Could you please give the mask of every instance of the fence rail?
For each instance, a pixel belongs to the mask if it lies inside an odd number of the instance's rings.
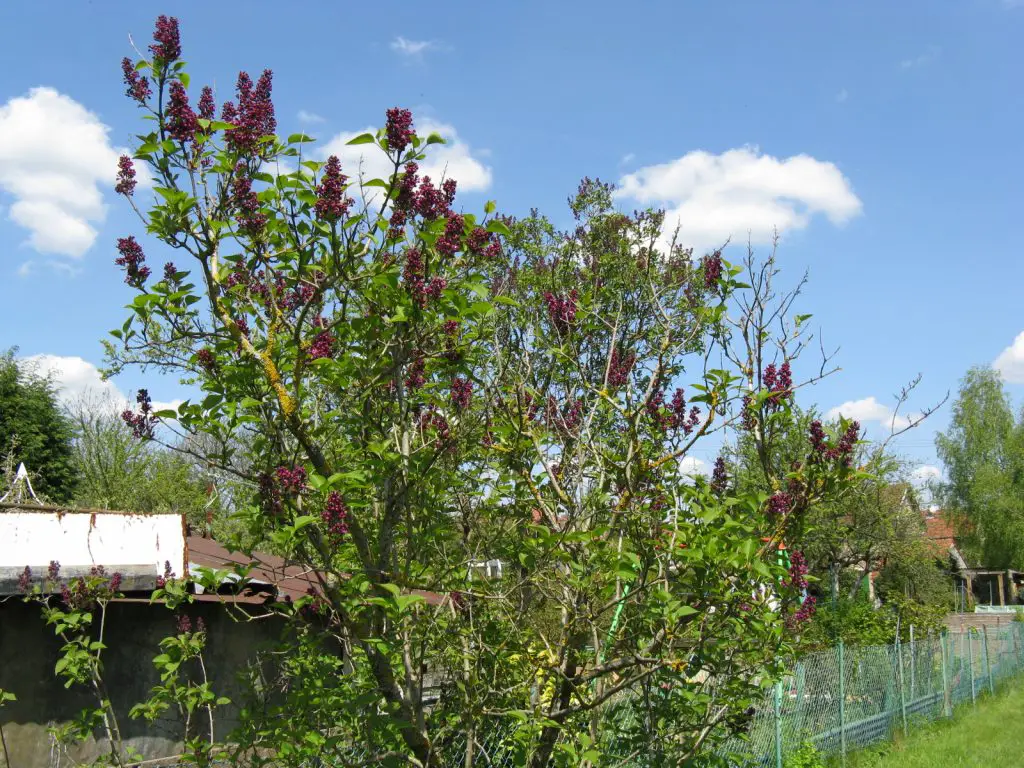
[[[847,752],[887,739],[898,729],[906,735],[919,724],[950,716],[957,706],[993,690],[1000,681],[1024,670],[1024,623],[1014,622],[999,628],[982,627],[916,638],[890,645],[853,648],[842,645],[806,656],[765,695],[745,736],[732,739],[724,749],[737,766],[762,766],[766,768],[783,768],[787,757],[809,743],[824,755],[839,755],[844,764]]]

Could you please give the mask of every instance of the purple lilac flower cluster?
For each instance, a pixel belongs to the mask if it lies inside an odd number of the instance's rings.
[[[467,378],[461,377],[457,377],[452,381],[451,388],[451,401],[454,408],[459,411],[464,411],[468,409],[471,403],[473,387],[472,381]]]
[[[578,297],[577,289],[572,289],[567,296],[548,291],[543,294],[543,298],[546,304],[549,320],[558,333],[567,334],[576,320]]]
[[[420,389],[426,382],[425,369],[425,361],[421,355],[416,355],[409,363],[405,380],[404,379],[405,386],[408,390],[413,391]]]
[[[385,129],[389,150],[401,153],[409,144],[415,135],[413,124],[413,117],[410,110],[396,107],[386,110],[386,125]]]
[[[214,352],[207,348],[201,348],[196,354],[197,362],[210,374],[216,374],[218,367],[217,361]]]
[[[136,401],[139,406],[140,412],[136,413],[130,409],[125,409],[121,414],[122,419],[127,426],[131,428],[135,438],[142,439],[149,439],[153,437],[155,427],[158,421],[153,412],[151,399],[147,389],[142,388],[137,392]]]
[[[178,18],[161,15],[156,19],[154,34],[154,43],[148,46],[152,57],[162,65],[166,65],[179,59],[181,55],[181,48]]]
[[[806,589],[808,582],[806,577],[809,571],[806,559],[801,551],[795,549],[790,556],[790,565],[787,578],[782,583],[784,587],[800,590]]]
[[[139,73],[131,59],[127,57],[122,59],[122,69],[124,82],[126,86],[126,95],[141,104],[145,103],[152,93],[150,84],[148,79]]]
[[[435,247],[440,254],[451,257],[462,247],[462,241],[465,225],[464,218],[458,214],[451,214],[448,218],[444,233],[437,241]]]
[[[168,132],[172,138],[184,143],[193,140],[199,127],[198,118],[190,106],[187,93],[183,84],[176,80],[170,84],[168,105],[166,111],[166,122]]]
[[[196,633],[201,633],[206,631],[205,623],[202,617],[197,617],[194,628],[191,618],[188,614],[182,613],[176,617],[176,628],[179,635],[193,634],[193,628]]]
[[[136,174],[132,159],[127,155],[121,155],[118,162],[118,170],[115,188],[115,193],[127,196],[132,196],[137,185]]]
[[[810,426],[809,431],[809,440],[812,450],[812,459],[832,461],[838,461],[842,466],[851,467],[854,448],[859,440],[860,432],[860,424],[856,421],[851,422],[838,441],[833,445],[828,439],[822,424],[819,420],[814,420]]]
[[[443,442],[447,442],[451,439],[450,427],[448,422],[444,415],[433,409],[428,409],[421,414],[420,421],[420,428],[425,432],[431,429],[435,430],[439,439]]]
[[[608,368],[607,379],[609,388],[614,390],[623,387],[627,382],[630,374],[635,363],[636,357],[635,353],[631,352],[627,353],[620,352],[619,348],[614,348],[612,353]]]
[[[327,161],[321,183],[316,189],[317,199],[315,206],[315,214],[320,221],[335,222],[345,216],[353,203],[352,199],[345,196],[345,185],[348,179],[342,172],[339,158],[332,154]]]
[[[348,518],[349,512],[341,494],[337,491],[331,491],[325,504],[321,517],[328,534],[338,539],[348,532]]]
[[[313,341],[308,350],[308,357],[312,360],[332,357],[335,338],[329,331],[322,331],[315,336]]]
[[[692,406],[687,413],[687,404],[683,388],[676,388],[670,404],[666,409],[664,398],[664,392],[657,388],[648,401],[646,407],[648,414],[660,430],[677,429],[682,430],[685,435],[690,435],[699,422],[701,413],[698,407]]]
[[[793,498],[791,494],[783,491],[779,491],[770,496],[767,502],[766,511],[770,520],[780,520],[790,509],[793,502]]]
[[[766,400],[766,404],[772,407],[780,407],[784,400],[792,396],[792,375],[789,361],[785,360],[777,370],[774,363],[768,365],[763,372],[762,381],[764,386],[771,394]]]
[[[267,216],[260,211],[260,204],[256,192],[252,190],[252,183],[245,171],[245,164],[240,162],[236,167],[231,189],[231,204],[235,212],[237,222],[241,231],[250,237],[257,238],[261,235],[267,222]]]
[[[226,133],[226,142],[238,154],[255,155],[260,147],[261,138],[272,135],[276,132],[275,108],[271,98],[273,73],[269,69],[263,71],[254,89],[250,76],[244,71],[239,73],[236,84],[237,105],[229,101],[222,106],[221,119],[234,125],[234,129]]]
[[[720,250],[703,258],[703,271],[705,288],[709,290],[714,289],[721,278],[723,269],[723,264]]]
[[[728,476],[726,463],[723,457],[719,456],[715,461],[710,484],[710,487],[713,493],[720,495],[726,490],[728,483]]]
[[[213,120],[216,112],[216,105],[212,88],[209,86],[204,86],[201,90],[200,98],[197,105],[199,117],[206,120]]]
[[[581,421],[583,409],[583,403],[575,398],[568,399],[563,407],[559,407],[557,399],[553,396],[549,396],[545,413],[545,419],[552,428],[571,435],[575,433]]]
[[[816,598],[812,595],[807,595],[804,599],[799,609],[787,619],[787,624],[790,629],[794,629],[809,620],[816,613]]]
[[[278,466],[275,471],[276,478],[279,485],[284,492],[293,495],[299,495],[305,491],[307,478],[306,470],[301,466],[296,466],[290,469],[284,466]]]
[[[145,264],[145,255],[141,247],[133,236],[123,237],[117,240],[117,249],[120,255],[115,260],[115,264],[124,268],[126,272],[125,283],[136,288],[141,288],[152,272]]]
[[[169,581],[173,579],[175,575],[171,567],[169,560],[165,560],[163,574],[156,577],[156,585],[157,589],[164,589]]]

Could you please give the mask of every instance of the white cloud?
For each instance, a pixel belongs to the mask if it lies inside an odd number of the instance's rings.
[[[708,466],[706,462],[697,458],[690,456],[685,456],[679,464],[681,474],[693,477],[700,475],[704,476],[708,475]]]
[[[432,145],[427,151],[427,160],[420,165],[420,174],[428,176],[437,184],[444,177],[457,179],[459,191],[483,191],[490,187],[492,180],[491,168],[477,159],[479,152],[474,153],[466,142],[460,139],[455,128],[450,125],[426,119],[416,122],[416,133],[424,138],[434,131],[446,139],[448,143]],[[373,132],[374,128],[367,128],[363,131],[339,133],[327,142],[322,151],[323,156],[338,155],[346,174],[356,178],[361,167],[365,179],[386,178],[392,170],[392,163],[380,149],[371,144],[348,146],[346,142],[363,132]]]
[[[666,231],[671,232],[679,223],[681,243],[699,251],[718,246],[730,237],[747,236],[755,243],[769,242],[775,231],[798,230],[806,227],[814,215],[823,214],[834,224],[842,224],[861,213],[862,204],[852,189],[850,182],[834,164],[802,154],[782,159],[760,153],[755,147],[743,147],[716,155],[705,151],[694,151],[667,163],[645,167],[622,177],[615,196],[666,207]]]
[[[97,367],[90,362],[78,356],[60,356],[48,354],[39,354],[23,358],[21,362],[27,366],[33,368],[40,376],[52,376],[57,388],[58,399],[65,405],[71,405],[78,401],[108,400],[118,408],[135,406],[134,400],[129,400],[112,381],[103,379]],[[176,409],[183,402],[180,398],[169,401],[152,401],[154,410]]]
[[[316,124],[325,122],[325,118],[320,115],[310,111],[304,110],[299,110],[297,117],[300,122],[306,124]]]
[[[1018,384],[1024,383],[1024,331],[1017,335],[1012,344],[1003,350],[993,362],[993,367],[1000,372],[1006,382]]]
[[[829,410],[826,414],[826,419],[833,420],[841,416],[858,421],[863,425],[869,422],[875,422],[887,430],[894,431],[906,428],[910,425],[912,418],[916,418],[918,414],[897,414],[888,406],[878,401],[872,396],[858,400],[845,402]]]
[[[942,475],[941,469],[932,465],[922,465],[911,471],[911,478],[914,483],[920,485],[924,485],[932,481],[940,479]]]
[[[36,87],[24,96],[14,97],[0,107],[0,188],[13,198],[7,217],[29,232],[28,244],[38,252],[80,258],[93,244],[97,235],[96,226],[105,220],[107,210],[101,190],[114,186],[119,151],[109,143],[109,129],[96,115],[74,100],[50,87]]]
[[[835,99],[838,103],[842,103],[846,102],[849,96],[847,89],[843,88],[836,95]]]
[[[402,55],[409,57],[418,57],[426,52],[434,50],[438,50],[439,46],[434,41],[418,40],[410,40],[398,35],[390,44],[390,48],[394,51]]]
[[[900,68],[906,70],[920,68],[929,64],[939,57],[940,50],[937,46],[930,46],[926,52],[915,57],[904,59],[899,64]]]

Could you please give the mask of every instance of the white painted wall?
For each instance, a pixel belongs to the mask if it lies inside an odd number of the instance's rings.
[[[0,567],[46,567],[52,559],[64,566],[94,566],[139,565],[152,563],[156,574],[163,574],[165,561],[169,561],[174,572],[179,576],[185,572],[185,541],[182,515],[168,514],[142,515],[67,512],[60,515],[49,512],[24,512],[0,510]]]

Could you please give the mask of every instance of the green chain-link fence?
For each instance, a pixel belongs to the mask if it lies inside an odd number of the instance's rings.
[[[946,633],[883,646],[834,648],[805,655],[758,703],[744,735],[733,737],[719,752],[739,768],[785,768],[786,758],[810,742],[821,754],[846,756],[849,751],[890,738],[895,731],[908,733],[923,723],[950,716],[958,705],[975,701],[980,694],[993,691],[1000,681],[1024,670],[1024,622],[1011,622],[1001,627]],[[474,765],[496,768],[514,768],[522,763],[515,748],[515,728],[504,727],[473,738]],[[604,736],[619,768],[647,768],[657,762],[643,749],[618,750],[622,729],[635,725],[634,714],[627,705],[618,717],[615,705],[606,710]],[[445,741],[440,763],[446,766],[464,766],[467,740],[463,733]],[[341,763],[318,763],[315,768],[367,764],[367,751],[355,746]],[[629,703],[627,694],[617,705]]]
[[[824,755],[845,755],[851,750],[887,739],[897,730],[906,734],[922,723],[950,716],[957,705],[975,700],[982,692],[992,692],[1000,681],[1024,669],[1024,623],[1011,622],[1004,626],[945,633],[891,645],[850,648],[842,646],[804,656],[784,679],[767,692],[744,738],[734,738],[727,746],[727,753],[751,756],[736,765],[783,768],[787,756],[809,743]]]

